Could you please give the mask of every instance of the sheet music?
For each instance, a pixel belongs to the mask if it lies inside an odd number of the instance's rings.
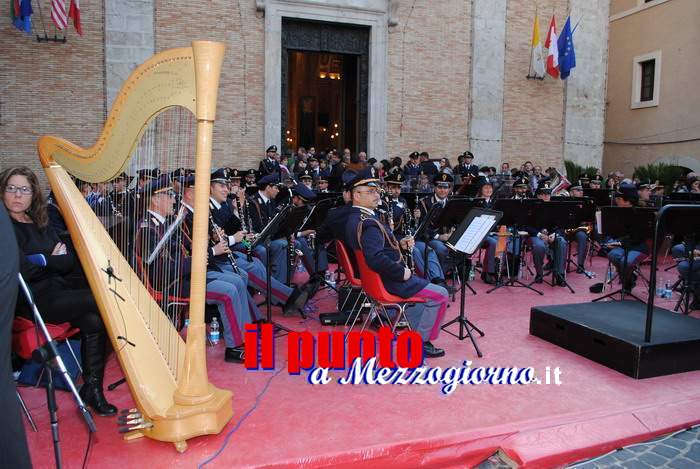
[[[482,240],[487,234],[496,221],[496,216],[488,214],[484,214],[474,218],[461,237],[455,245],[455,249],[461,252],[471,254],[477,250]]]

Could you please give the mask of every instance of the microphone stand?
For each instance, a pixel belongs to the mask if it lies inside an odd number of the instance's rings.
[[[47,342],[35,350],[32,355],[35,360],[42,362],[48,380],[46,389],[47,399],[53,442],[55,461],[57,469],[62,469],[57,407],[52,371],[57,370],[68,385],[73,396],[90,432],[95,434],[96,428],[93,418],[79,394],[71,377],[56,347],[56,343],[50,335],[34,301],[31,293],[21,274],[18,274],[19,283],[33,312],[35,323],[38,324]]]

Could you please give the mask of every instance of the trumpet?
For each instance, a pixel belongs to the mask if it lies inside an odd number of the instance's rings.
[[[209,216],[209,220],[213,230],[213,235],[216,235],[216,239],[214,241],[218,243],[225,239],[222,234],[223,230],[216,224],[210,212]],[[236,263],[233,253],[229,250],[227,254],[230,263],[233,270],[236,274],[240,274],[240,270]]]

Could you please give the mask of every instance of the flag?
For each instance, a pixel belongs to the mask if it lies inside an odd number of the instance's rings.
[[[575,53],[570,21],[570,17],[568,17],[563,28],[562,33],[558,40],[557,46],[559,55],[559,63],[561,80],[569,77],[571,69],[575,68],[576,64]]]
[[[66,28],[67,22],[67,18],[64,4],[62,0],[51,0],[51,12],[50,16],[57,29],[62,30]]]
[[[14,26],[30,35],[32,34],[32,30],[31,15],[34,13],[31,5],[31,0],[12,0],[11,3],[12,22]]]
[[[82,28],[80,18],[80,9],[79,0],[71,0],[68,16],[73,19],[73,23],[76,30],[79,35],[82,36]]]
[[[536,13],[533,26],[532,45],[532,53],[531,62],[532,68],[536,77],[541,78],[545,76],[545,65],[542,46],[540,38],[539,21],[538,14]]]
[[[557,44],[556,24],[554,15],[553,14],[549,27],[547,37],[545,42],[545,46],[548,50],[548,53],[546,63],[546,69],[548,74],[554,78],[559,78],[559,67],[558,60],[559,54]]]

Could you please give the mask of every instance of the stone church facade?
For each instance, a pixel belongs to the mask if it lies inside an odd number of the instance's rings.
[[[538,4],[542,42],[552,13],[560,30],[567,15],[580,22],[574,36],[577,64],[569,80],[527,80],[535,2],[528,0],[214,0],[201,4],[161,0],[86,0],[81,2],[84,36],[78,37],[71,26],[66,44],[40,43],[4,22],[0,27],[0,140],[0,166],[22,163],[38,168],[35,143],[40,134],[54,134],[88,147],[96,141],[110,105],[123,81],[134,67],[156,52],[201,39],[223,41],[227,47],[219,94],[218,116],[214,138],[214,164],[244,168],[256,166],[268,145],[283,143],[282,88],[283,19],[357,25],[369,30],[366,117],[366,148],[352,148],[379,159],[407,155],[414,150],[430,152],[432,157],[449,156],[455,163],[457,155],[468,149],[476,155],[476,163],[496,166],[506,160],[512,165],[531,160],[544,166],[563,168],[564,158],[585,165],[602,166],[608,41],[609,0],[539,0]],[[35,13],[35,30],[42,28]]]

